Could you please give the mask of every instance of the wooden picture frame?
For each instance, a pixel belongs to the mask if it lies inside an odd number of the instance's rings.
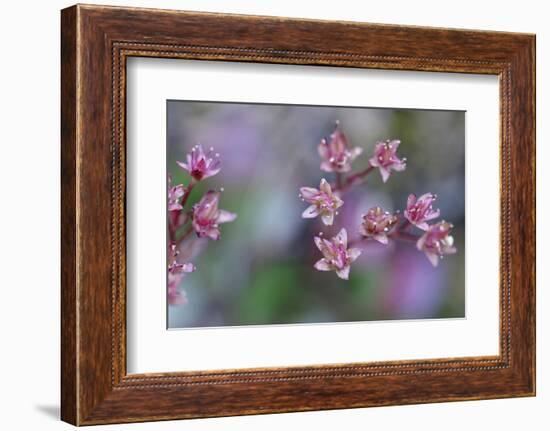
[[[66,422],[81,425],[361,407],[526,396],[535,395],[535,35],[523,34],[232,15],[79,5],[62,10],[61,40],[62,232],[61,418]],[[355,67],[360,68],[471,73],[499,75],[500,83],[501,216],[500,221],[500,354],[496,356],[276,368],[146,374],[126,374],[125,189],[125,135],[126,59],[132,56]]]

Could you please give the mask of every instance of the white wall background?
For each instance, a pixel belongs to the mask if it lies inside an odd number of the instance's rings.
[[[10,430],[28,429],[53,430],[71,429],[58,420],[59,398],[59,124],[59,9],[72,4],[66,1],[50,0],[46,2],[35,1],[3,2],[0,22],[2,61],[0,72],[0,141],[1,145],[0,188],[0,269],[2,348],[0,356],[0,399],[1,405],[0,428]],[[482,2],[475,0],[455,2],[394,0],[390,2],[361,2],[354,0],[331,2],[284,0],[245,1],[201,0],[136,0],[111,2],[105,0],[100,3],[136,6],[388,23],[527,32],[537,33],[538,192],[538,349],[538,397],[532,398],[272,415],[98,427],[94,429],[177,430],[338,429],[467,430],[488,427],[502,431],[526,428],[536,430],[547,429],[550,419],[550,321],[549,317],[550,295],[544,291],[549,282],[550,271],[542,265],[550,258],[548,247],[543,247],[550,239],[550,229],[542,222],[550,218],[550,194],[542,194],[542,185],[550,186],[550,170],[543,167],[550,157],[548,146],[550,128],[545,120],[550,116],[550,30],[545,2],[535,0]]]

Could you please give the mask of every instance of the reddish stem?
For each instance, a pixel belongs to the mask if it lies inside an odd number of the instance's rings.
[[[399,229],[401,231],[408,232],[409,229],[412,225],[406,217],[404,217],[402,224]]]
[[[338,172],[336,172],[336,189],[341,189],[342,185],[342,173]]]
[[[407,219],[406,222],[400,227],[395,229],[386,236],[389,238],[397,241],[412,242],[416,243],[420,237],[406,231],[411,226]],[[353,240],[348,243],[348,247],[351,247],[360,243],[367,241],[375,241],[371,238],[365,237],[360,237],[360,238]]]
[[[420,237],[409,232],[409,229],[412,225],[407,218],[403,217],[403,220],[401,225],[388,234],[388,237],[391,238],[408,242],[416,242]]]
[[[169,235],[170,243],[173,243],[174,241],[175,232],[172,220],[172,213],[170,210],[168,213],[168,231]]]
[[[177,243],[181,242],[182,238],[180,240],[176,241],[176,236],[177,230],[190,220],[191,211],[186,212],[182,214],[183,208],[177,215],[175,218],[172,214],[169,214],[169,224],[168,228],[171,242],[177,242]],[[191,180],[187,187],[184,195],[180,204],[184,207],[196,183],[194,179]],[[180,217],[184,218],[180,222]]]
[[[395,231],[391,233],[388,237],[393,239],[400,240],[408,242],[416,242],[419,238],[419,237],[413,234],[400,230],[395,230]]]
[[[338,184],[338,180],[337,182],[335,190],[342,192],[348,190],[352,186],[357,184],[363,180],[367,176],[372,172],[375,168],[369,165],[366,169],[363,170],[349,176],[343,184]]]

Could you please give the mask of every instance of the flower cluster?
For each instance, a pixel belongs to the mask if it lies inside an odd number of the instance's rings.
[[[174,305],[178,305],[187,303],[186,293],[180,287],[182,281],[186,274],[193,272],[197,269],[192,263],[182,263],[178,262],[179,249],[183,242],[191,238],[193,232],[196,238],[207,238],[211,240],[217,240],[221,239],[220,224],[234,221],[238,215],[219,208],[219,203],[223,189],[218,191],[210,190],[203,195],[196,204],[186,210],[186,204],[191,193],[196,184],[219,173],[221,169],[220,155],[210,148],[209,152],[205,152],[200,144],[192,148],[191,152],[186,157],[186,162],[177,161],[178,166],[187,172],[191,178],[186,187],[182,184],[172,185],[172,179],[168,176],[168,231],[169,235],[168,266],[168,303]]]
[[[439,217],[440,210],[432,208],[437,196],[431,193],[426,193],[417,198],[415,194],[410,194],[403,212],[390,213],[379,206],[372,207],[364,214],[358,228],[359,238],[349,243],[346,229],[342,228],[337,235],[330,239],[323,238],[322,232],[313,239],[323,257],[314,264],[315,269],[322,271],[335,271],[338,277],[348,280],[351,264],[361,255],[361,249],[348,246],[354,244],[358,245],[370,240],[386,245],[392,240],[416,243],[416,248],[424,253],[434,268],[443,256],[456,253],[451,234],[452,224],[443,221],[430,225],[429,222]],[[376,142],[366,169],[352,172],[352,164],[357,157],[363,153],[363,148],[351,146],[338,121],[334,130],[329,139],[322,139],[318,147],[318,151],[321,158],[320,169],[325,172],[333,173],[335,177],[333,184],[322,178],[318,189],[313,187],[301,187],[299,197],[309,205],[302,214],[302,218],[311,219],[319,216],[325,226],[332,226],[340,208],[344,205],[344,194],[351,188],[365,181],[366,177],[375,170],[379,171],[384,184],[394,172],[403,172],[406,168],[406,158],[400,158],[396,153],[402,141],[395,139]],[[415,227],[421,232],[420,236],[410,231]]]

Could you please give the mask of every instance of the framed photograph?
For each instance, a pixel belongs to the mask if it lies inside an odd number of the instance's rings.
[[[62,10],[62,156],[62,420],[82,425],[528,396],[535,395],[535,35],[81,5]]]

